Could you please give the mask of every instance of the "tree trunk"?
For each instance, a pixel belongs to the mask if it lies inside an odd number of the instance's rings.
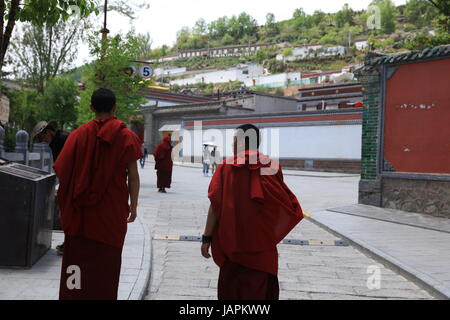
[[[4,26],[4,21],[6,6],[5,7],[5,2],[4,0],[0,0],[0,48],[4,47],[3,46],[3,42]]]
[[[4,61],[6,54],[15,25],[18,11],[19,10],[20,0],[11,0],[11,7],[8,14],[8,20],[5,31],[2,27],[0,38],[1,36],[0,59],[0,74],[1,74]],[[1,17],[1,25],[4,25],[4,13]],[[5,1],[1,0],[0,9],[3,4],[3,11],[4,9],[4,2]]]

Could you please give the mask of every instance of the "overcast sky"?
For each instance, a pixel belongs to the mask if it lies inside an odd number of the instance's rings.
[[[198,19],[203,18],[208,22],[223,16],[231,16],[246,12],[256,19],[260,25],[265,23],[266,13],[274,13],[277,21],[289,19],[296,8],[303,8],[305,12],[310,14],[317,10],[321,10],[327,13],[333,13],[341,9],[346,2],[355,10],[367,9],[371,0],[268,0],[146,0],[150,5],[150,9],[141,11],[137,15],[137,19],[132,22],[128,19],[113,13],[110,14],[108,26],[112,33],[129,31],[132,23],[138,33],[150,33],[153,40],[153,48],[165,44],[171,46],[176,42],[176,33],[184,26],[193,27]],[[78,66],[89,56],[87,48],[83,46],[80,51],[80,55],[77,64]],[[393,0],[398,5],[404,4],[407,0]],[[141,0],[134,0],[140,3]]]

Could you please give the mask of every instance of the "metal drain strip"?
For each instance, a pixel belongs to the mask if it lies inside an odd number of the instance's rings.
[[[350,244],[345,240],[304,240],[290,239],[286,239],[281,243],[286,245],[309,246],[333,246],[346,247]],[[191,236],[169,235],[163,235],[159,234],[153,236],[153,240],[159,240],[187,242],[201,242],[202,237],[198,236]]]

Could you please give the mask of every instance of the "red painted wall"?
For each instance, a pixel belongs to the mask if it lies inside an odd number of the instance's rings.
[[[417,63],[399,66],[392,78],[387,82],[385,114],[385,138],[384,157],[397,172],[443,174],[450,174],[450,59],[443,59],[435,61]]]

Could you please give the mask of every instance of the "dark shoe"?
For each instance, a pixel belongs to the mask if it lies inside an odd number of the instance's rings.
[[[57,255],[62,256],[64,253],[64,243],[60,245],[59,244],[56,248],[57,252]]]
[[[167,193],[165,189],[163,188],[161,191],[161,193]]]

